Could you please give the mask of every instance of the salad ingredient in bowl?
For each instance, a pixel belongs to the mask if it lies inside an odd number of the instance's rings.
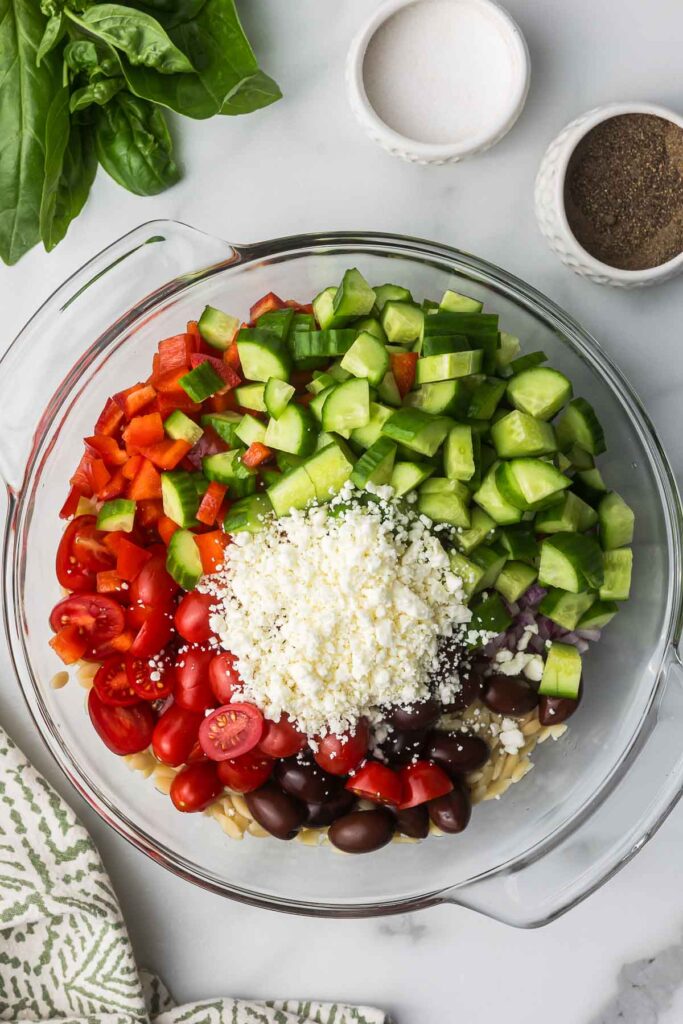
[[[594,409],[540,351],[520,355],[517,339],[499,330],[498,316],[456,291],[419,305],[405,287],[370,284],[353,268],[306,306],[268,294],[252,308],[248,324],[211,306],[181,334],[160,341],[149,378],[109,398],[86,444],[61,515],[69,520],[57,553],[57,578],[68,593],[52,611],[53,649],[66,664],[92,664],[88,709],[93,726],[110,750],[151,771],[162,768],[175,807],[239,821],[282,839],[302,833],[317,843],[322,835],[345,852],[372,852],[396,837],[422,839],[431,831],[459,834],[469,823],[471,803],[500,795],[531,768],[529,756],[538,739],[560,736],[582,697],[582,655],[629,596],[634,515],[617,493],[608,489],[594,459],[605,451],[605,436]]]

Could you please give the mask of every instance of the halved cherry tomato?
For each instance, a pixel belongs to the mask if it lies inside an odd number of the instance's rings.
[[[54,632],[59,632],[64,626],[75,626],[81,637],[87,640],[88,645],[84,656],[93,660],[104,660],[97,655],[114,653],[109,647],[109,642],[123,632],[125,625],[124,611],[118,603],[105,595],[93,593],[78,593],[63,599],[53,609],[50,616],[50,625]]]
[[[141,703],[128,707],[110,706],[103,703],[94,687],[90,691],[88,701],[88,711],[95,730],[108,748],[118,755],[132,754],[147,749],[151,741],[155,723],[155,716],[150,704]]]
[[[73,519],[66,528],[62,536],[58,549],[56,559],[56,573],[60,585],[72,591],[91,591],[95,589],[96,581],[96,572],[100,570],[113,567],[114,562],[112,555],[108,552],[108,561],[103,565],[90,570],[77,560],[73,550],[74,542],[80,532],[94,530],[96,520],[94,516],[83,516]]]
[[[182,812],[197,812],[203,810],[216,799],[224,788],[218,777],[215,764],[211,760],[190,764],[176,775],[170,787],[170,797],[176,809]]]
[[[139,658],[148,658],[162,651],[173,637],[173,617],[172,612],[162,605],[161,607],[152,607],[148,612],[130,648],[131,654]]]
[[[453,783],[446,773],[439,767],[430,761],[418,761],[400,769],[399,775],[403,788],[403,800],[399,806],[401,810],[414,807],[451,792],[453,788]]]
[[[96,529],[94,517],[78,517],[81,521],[79,527],[74,534],[72,544],[72,554],[83,568],[95,573],[113,568],[115,563],[111,552],[105,543],[105,533]],[[90,520],[85,523],[81,520]]]
[[[101,665],[94,678],[93,685],[101,701],[108,706],[130,706],[139,702],[140,698],[132,688],[127,674],[125,658],[119,655],[115,655],[110,657]]]
[[[242,685],[242,680],[235,665],[236,659],[232,653],[226,651],[213,657],[208,670],[210,685],[215,697],[221,705],[230,703],[233,697],[240,689]],[[267,728],[270,723],[265,723]]]
[[[152,556],[146,549],[130,541],[124,536],[119,539],[116,548],[116,567],[121,578],[129,582],[135,579],[142,568]]]
[[[166,698],[172,694],[175,682],[175,670],[173,666],[163,659],[155,659],[150,665],[150,659],[135,657],[132,653],[126,657],[125,665],[129,686],[139,699],[150,701]]]
[[[216,599],[210,595],[201,593],[197,591],[192,591],[185,594],[178,605],[175,615],[175,626],[179,634],[188,642],[200,644],[206,642],[214,635],[209,624],[209,618],[212,610],[216,604]]]
[[[164,548],[159,545],[149,549],[152,553],[152,557],[148,560],[130,586],[130,593],[131,605],[152,607],[162,605],[168,608],[171,604],[173,598],[180,588],[166,570],[166,553]]]
[[[152,738],[152,746],[155,756],[165,764],[176,767],[187,762],[197,741],[198,733],[203,717],[202,713],[192,713],[174,703],[162,713],[155,726]]]
[[[218,776],[223,785],[238,793],[248,793],[260,788],[268,779],[272,773],[275,761],[255,750],[251,750],[237,758],[229,758],[218,763]]]
[[[199,741],[202,748],[209,758],[216,761],[221,761],[231,758],[236,758],[254,748],[258,743],[263,731],[263,717],[260,711],[255,705],[247,703],[234,703],[218,708],[203,720],[199,732]]]
[[[334,775],[346,775],[357,768],[367,753],[369,742],[369,728],[366,719],[359,719],[354,733],[348,732],[341,736],[330,734],[318,740],[318,749],[314,753],[314,759],[320,767]]]
[[[211,650],[199,647],[188,650],[178,655],[175,662],[176,673],[175,698],[177,703],[188,711],[201,712],[216,706],[216,701],[209,682],[209,665],[215,654]]]
[[[346,788],[358,796],[378,803],[399,806],[403,799],[403,787],[399,775],[387,766],[375,761],[368,761],[359,768],[355,772],[346,784]]]
[[[263,733],[259,743],[259,751],[273,758],[282,758],[292,756],[304,749],[308,741],[306,735],[298,731],[287,715],[282,714],[278,722],[265,720]]]

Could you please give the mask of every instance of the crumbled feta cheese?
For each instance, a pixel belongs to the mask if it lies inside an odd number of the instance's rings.
[[[514,719],[504,718],[502,722],[499,734],[499,738],[501,745],[506,752],[510,754],[516,754],[524,746],[525,738]]]
[[[544,662],[542,656],[537,653],[529,658],[529,659],[523,670],[525,677],[533,682],[539,682],[542,680],[544,668]]]

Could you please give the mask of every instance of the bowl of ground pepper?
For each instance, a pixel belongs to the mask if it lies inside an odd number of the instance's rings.
[[[662,282],[683,270],[683,117],[665,108],[645,103],[615,103],[596,108],[567,125],[548,147],[540,167],[535,188],[535,209],[539,225],[550,246],[571,269],[594,282],[624,287],[640,287]]]

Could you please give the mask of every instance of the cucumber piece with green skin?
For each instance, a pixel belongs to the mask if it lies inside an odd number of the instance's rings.
[[[399,408],[402,404],[402,398],[393,373],[390,369],[388,369],[378,387],[378,397],[388,405]]]
[[[350,349],[356,338],[356,330],[351,328],[339,328],[316,331],[295,330],[290,337],[290,349],[294,360],[300,364],[302,360],[313,359],[328,359],[343,355]]]
[[[424,314],[421,309],[407,302],[389,300],[382,306],[380,321],[389,342],[401,344],[409,344],[418,340],[422,334],[424,319]]]
[[[178,380],[180,385],[193,402],[200,403],[225,387],[225,382],[209,362],[205,361],[199,364]]]
[[[247,447],[256,442],[265,443],[266,431],[266,425],[248,413],[244,415],[235,429],[235,437]]]
[[[564,453],[559,452],[555,454],[554,463],[560,471],[566,474],[572,473],[574,469],[570,459],[565,456]]]
[[[574,700],[578,698],[581,681],[582,669],[582,662],[580,653],[575,647],[565,644],[554,642],[549,649],[539,690],[539,694],[550,697],[570,699]]]
[[[444,471],[447,478],[462,481],[468,481],[474,477],[476,470],[477,454],[480,447],[480,440],[474,436],[471,427],[467,425],[457,424],[449,430],[443,448]]]
[[[539,607],[541,613],[567,630],[572,631],[576,628],[583,615],[590,609],[597,599],[597,594],[585,591],[575,594],[551,587],[548,592],[542,600]]]
[[[237,335],[237,348],[243,374],[248,381],[266,382],[270,377],[288,381],[292,366],[290,353],[286,342],[273,332],[257,328],[242,328]]]
[[[351,378],[351,374],[340,366],[342,361],[338,360],[328,368],[326,372],[337,383],[343,383]]]
[[[234,502],[230,507],[225,517],[223,525],[226,533],[233,534],[241,532],[257,533],[265,527],[268,517],[273,514],[273,508],[267,494],[253,494]]]
[[[236,445],[235,430],[242,418],[242,414],[232,411],[228,411],[221,413],[212,413],[206,414],[201,417],[201,422],[204,427],[211,427],[228,446],[232,447]]]
[[[297,404],[289,404],[278,419],[270,419],[267,426],[264,443],[267,447],[297,455],[306,456],[314,451],[317,431],[314,418],[308,408]]]
[[[392,414],[393,410],[387,406],[380,403],[370,402],[370,417],[366,425],[352,430],[350,436],[350,440],[364,449],[368,449],[381,435],[383,425],[389,418]]]
[[[432,382],[455,379],[468,376],[479,372],[482,366],[483,351],[479,350],[469,350],[464,352],[457,352],[419,358],[416,365],[415,382],[417,386]]]
[[[266,492],[276,515],[279,517],[287,515],[292,509],[301,510],[316,500],[316,494],[315,487],[304,466],[300,465],[285,473],[278,482],[270,486]]]
[[[573,445],[566,453],[572,465],[577,470],[584,472],[595,468],[595,462],[592,455],[577,445]]]
[[[495,589],[511,604],[516,603],[536,580],[538,571],[533,567],[521,561],[508,561],[501,570],[495,582]]]
[[[498,327],[498,318],[496,314],[440,312],[424,320],[423,334],[425,338],[435,335],[454,334],[464,335],[473,350],[481,350],[483,354],[483,369],[485,373],[491,374],[495,372],[499,350],[500,338]]]
[[[174,580],[185,590],[193,590],[203,574],[200,553],[193,534],[189,530],[181,528],[174,533],[169,542],[166,560],[166,569]]]
[[[559,492],[571,486],[571,480],[563,474],[553,465],[538,459],[520,458],[501,463],[496,474],[496,483],[501,493],[508,502],[525,511],[534,510],[552,502],[560,496]]]
[[[370,391],[367,379],[352,378],[337,386],[327,397],[322,410],[322,430],[334,432],[350,431],[366,425],[370,419]]]
[[[390,284],[384,284],[374,288],[376,306],[380,313],[382,312],[386,303],[390,301],[413,304],[413,299],[409,290],[401,286]]]
[[[256,484],[256,471],[249,467],[245,466],[241,457],[244,450],[234,449],[227,452],[206,456],[202,460],[202,470],[206,479],[218,482],[228,487],[230,497],[234,499],[246,496],[254,492]]]
[[[434,456],[445,439],[452,425],[452,421],[444,417],[433,416],[418,409],[402,408],[392,414],[382,428],[382,433],[413,451],[428,457]]]
[[[604,550],[617,549],[631,544],[633,540],[635,516],[632,510],[619,494],[615,492],[610,492],[603,497],[598,506],[597,516],[599,520],[600,538],[601,544]]]
[[[587,470],[577,471],[573,486],[577,494],[590,505],[597,506],[607,492],[607,488],[600,472],[597,467]]]
[[[499,548],[482,544],[470,553],[469,559],[484,571],[475,589],[475,593],[493,587],[508,560],[506,552]]]
[[[612,601],[605,601],[597,600],[587,612],[583,615],[578,624],[578,629],[603,629],[614,618],[618,611],[618,605]]]
[[[515,375],[541,365],[546,362],[548,358],[544,352],[539,350],[525,355],[515,359],[510,362],[509,367],[513,375]]]
[[[260,471],[260,475],[265,488],[277,482],[280,480],[282,473],[278,470],[273,468],[261,467]]]
[[[256,328],[265,329],[275,334],[282,340],[286,340],[294,323],[295,313],[294,308],[285,308],[287,309],[271,310],[261,315],[256,322]]]
[[[594,538],[587,535],[575,533],[559,533],[542,540],[539,570],[539,583],[543,586],[555,587],[576,594],[584,590],[597,590],[602,586],[604,576],[602,551]]]
[[[198,322],[198,328],[202,337],[208,344],[217,349],[223,351],[228,348],[240,327],[240,320],[235,317],[207,304]]]
[[[303,464],[306,460],[304,457],[284,452],[276,452],[276,464],[280,470],[284,473]]]
[[[469,504],[471,500],[471,495],[469,490],[466,485],[459,481],[450,479],[443,477],[433,476],[426,480],[420,487],[420,493],[431,494],[444,493],[457,495],[464,503]]]
[[[501,374],[507,377],[510,372],[509,368],[511,363],[518,354],[521,347],[519,338],[506,332],[499,332],[498,345],[495,357],[495,369]]]
[[[368,316],[375,305],[376,294],[356,267],[345,271],[342,281],[333,298],[333,310],[335,315],[354,318]]]
[[[473,506],[470,511],[470,527],[466,530],[462,530],[456,535],[455,540],[459,550],[467,555],[486,540],[493,541],[496,537],[496,524],[492,518],[478,506]]]
[[[339,385],[334,383],[317,394],[310,403],[308,407],[312,414],[320,424],[322,421],[322,413],[324,405],[328,398],[335,390]]]
[[[510,379],[507,386],[507,397],[513,406],[523,412],[542,420],[549,420],[561,409],[572,396],[572,384],[560,371],[541,366],[537,366],[517,374]]]
[[[417,488],[432,475],[435,469],[427,464],[407,461],[401,461],[394,464],[390,481],[390,485],[393,489],[396,497],[401,497]]]
[[[354,466],[350,479],[357,488],[365,488],[369,483],[379,487],[390,483],[396,455],[396,444],[385,437],[380,437],[367,450]]]
[[[436,523],[443,523],[466,529],[470,527],[470,515],[467,499],[460,493],[454,489],[458,483],[457,481],[443,481],[453,487],[450,491],[445,489],[425,490],[425,485],[433,483],[433,480],[427,480],[420,488],[417,505],[418,512]]]
[[[462,554],[452,550],[449,554],[450,567],[452,571],[462,582],[463,591],[467,599],[471,598],[483,574],[483,570]]]
[[[540,545],[530,527],[524,523],[516,526],[506,526],[500,532],[500,541],[502,548],[508,552],[510,559],[534,564],[539,557]]]
[[[196,423],[180,410],[176,410],[170,414],[164,422],[164,431],[172,440],[182,440],[193,446],[197,443],[204,433],[203,429]]]
[[[333,286],[325,289],[314,298],[312,303],[314,315],[321,330],[325,330],[344,327],[348,324],[353,317],[337,314],[334,309],[334,300],[337,293],[337,288]]]
[[[185,528],[196,525],[196,515],[200,500],[194,474],[179,470],[161,473],[162,502],[164,514],[179,526]]]
[[[269,378],[264,389],[264,401],[267,411],[272,418],[278,419],[285,410],[295,393],[295,387],[288,382],[275,378]]]
[[[326,447],[330,444],[339,442],[339,437],[331,433],[320,431],[316,438],[316,445],[315,450],[316,452]]]
[[[467,414],[469,418],[489,420],[493,417],[506,391],[506,382],[496,378],[487,377],[476,387],[471,397]]]
[[[562,532],[577,532],[581,533],[591,529],[597,524],[598,516],[594,509],[571,491],[565,491],[561,498],[546,509],[538,512],[535,518],[535,528],[538,533],[547,534]]]
[[[345,483],[351,476],[354,469],[353,460],[347,446],[335,440],[333,440],[306,460],[304,467],[313,485],[316,498],[320,501],[328,501],[332,494],[339,492]]]
[[[267,412],[264,395],[265,391],[265,384],[247,384],[238,386],[234,390],[235,399],[240,407],[259,412]]]
[[[557,451],[557,443],[554,430],[551,424],[522,412],[515,410],[505,414],[491,425],[491,437],[498,456],[506,459],[529,456],[530,457],[553,453]]]
[[[443,414],[460,418],[465,415],[469,404],[469,394],[464,381],[461,379],[435,382],[425,384],[410,392],[405,396],[404,404],[408,407],[421,409],[425,412],[435,415]]]
[[[387,338],[385,333],[378,318],[371,316],[359,320],[355,322],[354,327],[358,333],[364,332],[369,333],[385,344],[387,343]]]
[[[633,554],[631,549],[622,547],[604,552],[603,560],[604,572],[604,580],[599,588],[599,596],[602,601],[624,601],[629,599],[632,573]]]
[[[355,377],[367,379],[372,386],[376,386],[380,384],[389,369],[389,357],[384,343],[368,332],[361,332],[357,337],[342,359],[340,365]]]
[[[326,372],[317,372],[312,379],[306,386],[306,390],[315,396],[324,390],[339,383],[332,375]]]
[[[498,635],[508,629],[512,622],[511,618],[499,594],[493,593],[472,605],[472,619],[469,625],[469,631],[484,632],[485,635],[477,638],[468,644],[468,649],[473,650],[485,645],[488,640],[487,634]]]
[[[433,335],[425,338],[419,342],[419,347],[415,346],[415,351],[419,351],[423,357],[435,355],[441,355],[456,352],[463,352],[471,350],[467,338],[463,335]]]
[[[429,299],[423,299],[421,306],[422,309],[425,314],[430,314],[435,313],[439,311],[439,304]]]
[[[498,488],[496,480],[496,475],[500,464],[495,461],[484,477],[481,485],[473,496],[474,501],[499,525],[507,525],[517,523],[522,520],[522,510],[511,504],[506,500]]]
[[[483,303],[478,300],[457,292],[450,290],[446,290],[439,305],[441,311],[469,313],[478,313],[482,311],[483,307]]]
[[[601,454],[606,451],[605,437],[603,429],[592,406],[585,399],[578,397],[570,402],[557,424],[556,428],[559,445],[562,450],[567,450],[576,445],[594,456]]]
[[[98,513],[96,523],[96,529],[103,531],[111,531],[132,532],[136,511],[136,502],[128,499],[112,499],[104,503]]]

